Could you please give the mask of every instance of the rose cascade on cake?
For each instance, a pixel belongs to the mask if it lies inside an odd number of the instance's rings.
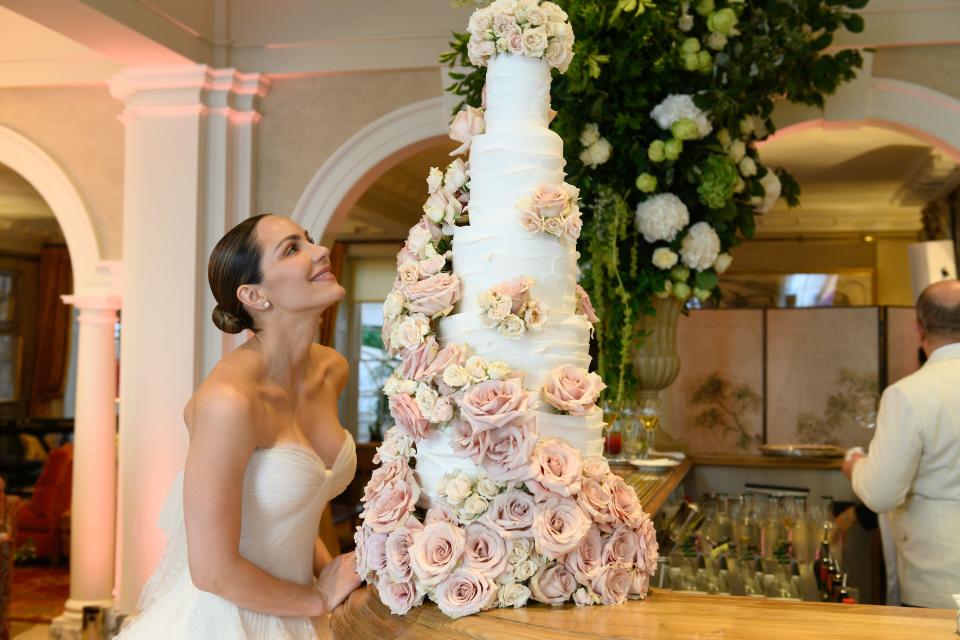
[[[499,0],[470,17],[470,62],[488,67],[483,106],[462,109],[451,125],[451,138],[462,144],[451,155],[470,154],[429,172],[423,219],[413,227],[397,259],[398,277],[384,305],[383,345],[401,361],[384,386],[395,426],[388,430],[374,460],[379,464],[364,492],[362,522],[356,533],[358,573],[373,585],[392,612],[400,615],[429,598],[448,616],[459,617],[494,607],[520,607],[532,600],[549,604],[614,604],[645,596],[658,559],[655,533],[632,488],[610,470],[602,454],[603,415],[596,403],[604,386],[598,375],[589,372],[589,340],[595,318],[586,293],[579,287],[576,244],[581,227],[577,188],[564,182],[563,140],[549,129],[551,72],[565,72],[572,58],[574,36],[565,13],[554,3],[531,0]]]

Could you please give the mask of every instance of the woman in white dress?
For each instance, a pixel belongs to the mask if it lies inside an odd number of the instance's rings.
[[[316,245],[304,230],[287,218],[266,214],[245,220],[226,234],[211,254],[208,276],[217,304],[213,314],[214,323],[227,334],[249,329],[254,335],[236,350],[223,357],[186,406],[184,418],[191,437],[185,468],[166,503],[160,522],[170,537],[163,559],[146,586],[138,607],[140,614],[116,637],[125,639],[310,639],[329,635],[327,615],[360,585],[351,553],[332,558],[318,537],[319,521],[327,502],[345,489],[355,474],[356,456],[352,439],[337,421],[337,399],[348,379],[348,363],[338,352],[314,343],[322,312],[346,295],[330,271],[329,250]]]

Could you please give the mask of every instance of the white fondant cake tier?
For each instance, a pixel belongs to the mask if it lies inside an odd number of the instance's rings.
[[[551,314],[545,327],[539,332],[529,332],[516,339],[501,336],[495,327],[486,327],[481,320],[480,312],[457,313],[441,320],[438,331],[442,345],[451,342],[468,345],[471,351],[489,361],[503,360],[514,369],[526,372],[524,387],[531,390],[539,390],[547,380],[550,371],[562,365],[569,364],[587,369],[591,360],[588,351],[591,325],[584,317],[573,314]]]
[[[497,56],[489,62],[486,77],[487,87],[485,121],[488,132],[547,126],[550,103],[551,72],[549,66],[544,61],[528,57],[507,54]]]
[[[482,470],[469,459],[460,458],[454,454],[449,444],[449,429],[431,431],[427,436],[416,443],[416,459],[415,474],[422,493],[417,505],[428,509],[437,497],[441,481],[445,475],[459,472],[463,472],[473,477],[478,477],[483,474]]]
[[[598,408],[586,416],[575,416],[535,411],[540,439],[561,438],[566,440],[584,455],[602,455],[603,449],[603,433],[604,425],[602,411]]]
[[[578,254],[572,243],[563,242],[544,234],[531,234],[521,229],[493,231],[472,227],[456,228],[453,243],[453,266],[462,284],[461,297],[458,310],[465,312],[479,310],[478,296],[492,287],[521,274],[529,275],[535,282],[531,294],[548,305],[551,313],[568,314],[576,309],[575,287],[579,269],[577,265]]]

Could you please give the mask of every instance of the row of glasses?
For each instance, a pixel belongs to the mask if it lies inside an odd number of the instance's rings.
[[[611,461],[625,461],[636,458],[649,459],[653,457],[653,445],[657,429],[660,424],[662,415],[662,405],[658,396],[640,398],[636,403],[616,409],[611,407],[606,408],[605,414],[609,422],[605,434],[605,453]]]

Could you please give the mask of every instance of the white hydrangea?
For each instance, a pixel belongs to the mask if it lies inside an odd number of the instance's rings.
[[[692,96],[685,94],[671,94],[652,110],[650,114],[661,128],[669,131],[674,123],[685,118],[696,122],[700,139],[710,134],[712,126],[705,112],[695,105]]]
[[[715,230],[707,222],[698,222],[690,227],[686,235],[682,240],[680,253],[683,262],[687,267],[699,271],[707,270],[714,265],[720,252],[720,239]]]
[[[780,197],[782,187],[780,179],[773,170],[768,169],[767,172],[759,181],[764,190],[764,195],[757,209],[760,213],[765,213],[771,209]]]
[[[714,264],[715,271],[719,274],[723,274],[729,267],[733,259],[731,255],[727,253],[721,253],[718,257]]]
[[[580,136],[580,142],[584,147],[588,147],[600,139],[599,129],[597,123],[587,123],[584,128]]]
[[[664,270],[670,269],[677,264],[679,257],[675,252],[666,247],[659,247],[654,252],[652,258],[653,265],[658,268]]]
[[[673,241],[677,235],[689,222],[689,211],[683,202],[675,195],[668,193],[663,193],[648,198],[639,204],[636,211],[636,222],[638,229],[643,235],[646,242],[667,241]]]
[[[601,137],[580,152],[579,158],[582,162],[594,169],[598,166],[608,161],[612,151],[612,144],[605,138]]]

